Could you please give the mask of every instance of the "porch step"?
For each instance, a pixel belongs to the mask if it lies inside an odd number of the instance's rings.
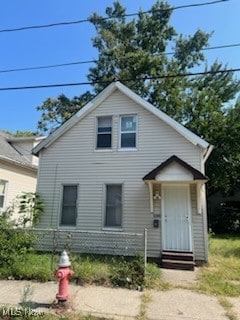
[[[163,268],[174,269],[185,270],[189,270],[193,271],[194,269],[195,264],[194,260],[194,256],[192,252],[187,252],[167,251],[163,251],[162,254],[162,264],[161,264]]]

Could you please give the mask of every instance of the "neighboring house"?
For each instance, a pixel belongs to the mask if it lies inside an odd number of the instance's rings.
[[[39,158],[38,191],[45,202],[45,213],[41,218],[40,227],[57,229],[60,235],[70,230],[74,234],[79,233],[79,238],[74,244],[74,251],[84,251],[80,244],[87,242],[89,252],[131,254],[142,240],[130,241],[133,237],[137,238],[147,227],[147,253],[149,257],[161,257],[163,251],[174,252],[192,252],[195,260],[207,260],[208,253],[207,244],[207,223],[205,189],[207,178],[204,173],[204,165],[212,149],[210,145],[146,101],[119,82],[114,82],[36,147],[33,151]],[[53,243],[49,240],[45,245],[49,251]]]
[[[44,137],[15,137],[0,130],[0,211],[2,211],[8,207],[12,202],[15,198],[23,192],[35,192],[36,188],[37,174],[38,162],[38,158],[32,155],[31,152],[32,148],[36,146]]]

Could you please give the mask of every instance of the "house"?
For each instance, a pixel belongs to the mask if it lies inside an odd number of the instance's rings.
[[[0,130],[0,211],[2,211],[11,205],[12,201],[19,195],[23,192],[35,192],[36,188],[37,174],[38,162],[38,158],[32,155],[31,152],[32,148],[36,146],[45,137],[15,137],[5,132]]]
[[[103,253],[132,254],[142,246],[144,229],[148,229],[145,244],[148,257],[162,257],[163,252],[191,253],[194,260],[207,260],[208,253],[207,244],[207,223],[205,189],[205,184],[208,180],[204,172],[204,165],[212,149],[210,145],[117,81],[111,84],[90,102],[37,146],[33,151],[35,155],[39,155],[40,160],[37,190],[45,202],[45,212],[38,227],[57,231],[59,238],[59,246],[64,244],[64,233],[70,232],[74,239],[72,248],[76,251],[84,251]],[[51,250],[54,240],[47,234],[45,248]]]

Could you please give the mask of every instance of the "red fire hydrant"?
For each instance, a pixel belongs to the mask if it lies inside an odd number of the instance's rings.
[[[59,303],[67,301],[69,294],[68,285],[69,281],[68,281],[70,276],[74,274],[74,272],[69,268],[71,264],[71,263],[68,256],[66,251],[64,250],[61,255],[58,266],[59,268],[54,273],[58,280],[59,284],[58,292],[56,295],[56,297]]]

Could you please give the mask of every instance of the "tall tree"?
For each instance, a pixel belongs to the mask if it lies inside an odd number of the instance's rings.
[[[126,16],[126,9],[116,0],[111,8],[107,6],[105,18],[95,13],[89,18],[96,30],[96,35],[93,39],[93,46],[99,51],[99,57],[94,66],[90,68],[88,78],[93,84],[93,89],[95,94],[99,93],[106,85],[117,78],[138,94],[194,132],[207,140],[216,147],[207,172],[211,180],[211,190],[214,191],[219,185],[219,181],[229,179],[226,185],[230,185],[231,176],[215,169],[213,160],[218,162],[220,167],[225,168],[226,164],[225,159],[231,158],[231,148],[226,147],[230,144],[225,135],[230,119],[236,119],[236,112],[230,116],[232,110],[226,111],[226,104],[235,97],[240,88],[240,83],[231,72],[221,74],[220,70],[227,68],[217,61],[208,68],[202,49],[207,46],[211,34],[198,30],[191,36],[178,35],[176,31],[170,23],[172,10],[169,4],[163,1],[157,1],[148,12],[139,11],[138,17],[132,19]],[[92,94],[88,93],[70,101],[64,96],[55,100],[48,99],[37,109],[43,111],[39,125],[39,129],[46,129],[51,122],[57,121],[61,123],[67,119],[82,106]],[[185,76],[201,65],[208,73],[193,77]],[[222,158],[219,146],[224,143],[226,155]],[[170,47],[174,54],[168,54]]]
[[[38,129],[42,132],[50,131],[54,129],[58,126],[62,124],[66,121],[84,105],[93,98],[93,94],[88,91],[87,92],[78,97],[75,97],[72,99],[67,98],[63,93],[56,98],[48,98],[44,101],[42,105],[37,106],[37,110],[42,112],[41,118],[38,122]]]

